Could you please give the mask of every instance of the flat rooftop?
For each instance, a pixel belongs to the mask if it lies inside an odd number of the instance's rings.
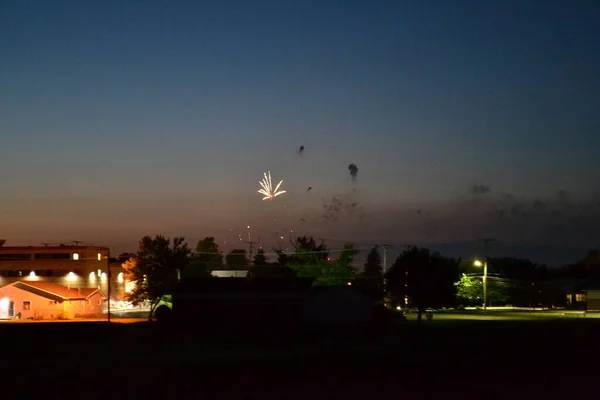
[[[66,245],[62,246],[0,246],[0,252],[19,251],[36,251],[41,250],[41,251],[64,250],[109,250],[109,247],[99,246],[85,246]]]

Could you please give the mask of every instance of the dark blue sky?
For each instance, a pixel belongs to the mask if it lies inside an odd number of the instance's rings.
[[[564,240],[550,234],[547,227],[556,225],[557,212],[580,220],[563,222],[581,238],[597,242],[600,233],[579,223],[599,216],[591,200],[600,187],[600,4],[592,1],[239,1],[102,1],[4,1],[0,3],[0,225],[7,239],[17,242],[88,240],[132,248],[141,234],[185,234],[194,239],[214,234],[226,242],[251,223],[264,238],[284,229],[361,240],[424,240],[421,225],[437,225],[435,240],[464,240],[492,230],[505,240],[521,240],[522,229],[503,227],[496,216],[484,223],[469,202],[483,200],[494,215],[508,192],[514,201],[531,206],[536,199],[556,207],[535,210],[545,222],[530,226],[544,243]],[[335,194],[359,203],[362,220],[348,211],[334,223],[322,219],[320,209],[323,199]],[[267,169],[289,192],[273,202],[261,202],[257,182]],[[359,166],[359,179],[353,185],[346,169],[350,162]],[[474,182],[492,189],[483,195],[468,194]],[[557,197],[558,190],[566,190],[571,206],[567,211]],[[414,210],[435,210],[427,223]],[[306,147],[303,158],[295,153],[300,144]]]

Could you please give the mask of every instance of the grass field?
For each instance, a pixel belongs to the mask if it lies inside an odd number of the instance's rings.
[[[500,320],[523,321],[533,321],[543,319],[550,320],[581,319],[579,318],[590,319],[600,319],[600,313],[594,312],[575,311],[569,310],[542,310],[538,311],[522,310],[488,310],[485,314],[480,310],[478,311],[462,311],[458,312],[450,311],[444,311],[435,313],[433,322],[437,321],[458,320]],[[417,320],[417,313],[408,314],[408,320]]]
[[[404,398],[444,398],[456,395],[462,398],[565,398],[594,389],[599,370],[593,368],[595,355],[599,349],[600,319],[524,314],[511,318],[503,315],[437,314],[433,321],[426,321],[420,326],[411,320],[389,329],[335,329],[315,331],[287,331],[283,328],[233,328],[220,332],[214,327],[191,323],[183,331],[167,332],[154,324],[54,323],[0,324],[0,337],[3,341],[2,365],[14,386],[27,388],[26,397],[36,390],[55,390],[65,395],[81,393],[97,398],[133,396],[139,398],[164,393],[176,398],[192,398],[204,394],[206,398],[363,398],[368,395]]]

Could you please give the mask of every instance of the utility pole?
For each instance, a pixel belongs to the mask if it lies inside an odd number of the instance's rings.
[[[254,244],[256,244],[258,243],[253,241],[249,240],[244,242],[249,245],[249,258],[250,262],[252,261],[253,247]]]
[[[108,249],[107,256],[107,270],[108,268],[107,275],[107,295],[108,299],[107,306],[107,322],[110,323],[111,321],[111,279],[110,258],[110,249]]]
[[[490,243],[495,240],[491,238],[483,238],[478,240],[484,243],[484,251],[483,274],[483,297],[484,305],[483,303],[484,314],[486,314],[487,308],[487,281],[488,269],[489,251]]]
[[[387,280],[386,276],[387,270],[387,253],[388,245],[384,243],[383,248],[383,258],[382,271],[383,277],[384,293],[387,287]]]
[[[382,269],[383,287],[384,305],[388,306],[387,305],[386,299],[388,294],[387,287],[387,254],[388,246],[389,245],[385,244],[381,247],[383,247],[383,252]]]
[[[245,243],[249,245],[249,266],[252,262],[253,246],[253,245],[258,243],[251,240],[251,234],[249,230],[248,232],[248,240],[243,243]],[[251,226],[248,226],[248,230],[250,227]]]

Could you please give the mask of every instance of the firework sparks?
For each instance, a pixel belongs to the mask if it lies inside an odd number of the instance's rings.
[[[273,200],[277,196],[278,196],[287,192],[283,190],[279,190],[284,180],[281,180],[276,186],[274,190],[273,188],[270,171],[266,173],[263,173],[264,179],[259,182],[262,188],[258,190],[258,194],[259,193],[265,196],[262,200]]]

